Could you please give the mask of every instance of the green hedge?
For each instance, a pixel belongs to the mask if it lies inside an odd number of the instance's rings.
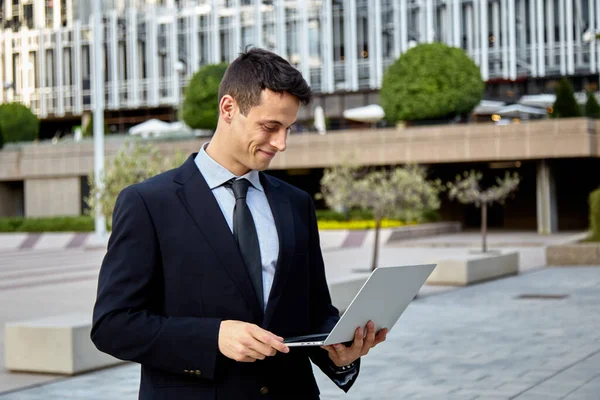
[[[350,210],[347,214],[331,210],[316,210],[316,215],[318,220],[335,221],[365,220],[373,219],[373,216],[371,212],[367,210]]]
[[[94,231],[94,218],[87,216],[74,216],[72,217],[59,217],[37,218],[28,218],[18,217],[0,218],[0,232],[83,232]]]
[[[337,221],[368,220],[373,220],[373,215],[369,210],[353,209],[346,214],[330,210],[317,210],[316,213],[317,219],[321,221]],[[437,210],[424,211],[420,222],[435,222],[440,221],[441,217]],[[389,217],[393,219],[397,219],[394,215]]]
[[[0,232],[91,232],[95,230],[94,218],[90,216],[67,216],[63,217],[30,218],[18,217],[8,217],[0,218]],[[365,210],[352,210],[347,214],[329,210],[317,210],[316,213],[318,221],[332,221],[373,220],[372,212]],[[424,214],[423,219],[427,222],[431,222],[439,220],[439,216],[435,210],[434,212]]]
[[[592,236],[593,240],[600,241],[600,187],[589,194],[589,207],[590,213],[589,218],[590,228],[592,232]]]

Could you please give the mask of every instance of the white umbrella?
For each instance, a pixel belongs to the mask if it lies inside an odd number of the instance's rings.
[[[343,114],[344,118],[351,120],[362,122],[371,123],[375,123],[379,121],[384,118],[385,114],[383,109],[381,106],[374,104],[367,106],[344,110]]]
[[[506,103],[501,101],[495,101],[483,100],[473,109],[473,114],[482,115],[490,115],[495,114],[498,109],[500,109],[506,105]]]
[[[528,117],[531,115],[537,115],[544,116],[548,114],[547,110],[543,108],[533,107],[527,106],[520,104],[513,104],[502,108],[496,111],[496,114],[503,116],[510,117],[517,117],[521,118],[523,116]]]
[[[318,133],[322,135],[326,133],[326,127],[325,116],[323,108],[321,106],[317,106],[314,111],[314,126],[316,129]]]
[[[540,94],[538,95],[525,95],[520,98],[518,102],[520,104],[527,106],[546,108],[553,105],[556,99],[556,94]]]
[[[158,136],[164,133],[172,131],[172,127],[169,123],[156,119],[151,119],[144,122],[134,126],[129,129],[129,134],[134,135],[139,135],[144,138],[151,136]]]

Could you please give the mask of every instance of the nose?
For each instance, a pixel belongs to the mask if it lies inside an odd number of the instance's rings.
[[[279,152],[281,152],[285,151],[286,147],[287,135],[287,130],[284,128],[278,130],[275,134],[273,134],[270,141],[270,145],[274,148]]]

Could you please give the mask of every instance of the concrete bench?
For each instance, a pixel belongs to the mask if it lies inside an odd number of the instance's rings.
[[[519,274],[519,252],[502,252],[498,254],[492,254],[469,255],[450,257],[439,260],[431,260],[431,262],[438,264],[425,283],[431,285],[442,285],[465,286],[506,276]]]
[[[91,315],[85,314],[70,314],[23,321],[11,322],[5,325],[4,339],[5,349],[5,367],[10,371],[48,373],[72,375],[109,366],[118,364],[123,362],[96,349],[95,345],[90,341],[91,323]]]

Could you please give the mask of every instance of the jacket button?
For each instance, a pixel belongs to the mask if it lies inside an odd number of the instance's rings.
[[[260,389],[260,394],[263,395],[267,395],[269,391],[268,387],[265,386]]]
[[[200,376],[201,375],[201,371],[199,370],[195,370],[195,375]]]

